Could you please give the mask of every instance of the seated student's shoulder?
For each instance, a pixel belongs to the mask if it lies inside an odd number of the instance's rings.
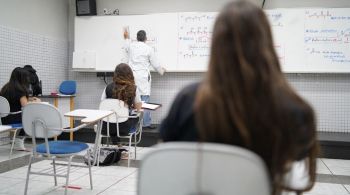
[[[306,117],[312,115],[313,115],[313,110],[312,108],[304,99],[297,95],[288,95],[281,93],[281,97],[279,97],[284,99],[282,107],[283,106],[286,111],[287,112],[288,112],[290,116],[293,116],[297,118],[302,117]]]
[[[169,115],[177,113],[178,117],[178,121],[186,121],[193,113],[194,104],[196,97],[197,92],[200,86],[200,83],[193,83],[183,88],[177,95],[172,105],[172,110],[171,108]]]
[[[201,83],[198,82],[190,84],[185,87],[179,92],[178,96],[182,96],[193,97],[195,96],[199,88]]]

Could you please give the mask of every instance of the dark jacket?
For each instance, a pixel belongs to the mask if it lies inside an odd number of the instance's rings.
[[[40,84],[39,79],[36,73],[36,70],[30,65],[26,65],[25,64],[24,69],[28,71],[30,76],[30,83],[32,87],[33,95],[33,96],[37,96],[42,94],[41,82]]]

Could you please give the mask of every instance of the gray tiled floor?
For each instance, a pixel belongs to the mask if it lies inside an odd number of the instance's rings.
[[[73,195],[82,194],[87,195],[94,194],[109,195],[113,194],[124,195],[135,195],[137,190],[137,168],[129,168],[122,166],[109,166],[105,167],[92,167],[93,175],[94,189],[90,191],[89,184],[88,169],[82,168],[72,168],[71,172],[70,185],[75,187],[79,187],[82,189],[69,189],[69,194]],[[0,174],[0,195],[10,194],[23,194],[26,174],[27,166],[26,166]],[[350,182],[350,160],[322,159],[318,159],[317,173],[327,177],[338,177],[345,178],[349,177]],[[60,178],[58,181],[59,185],[55,188],[53,178],[45,176],[39,176],[31,176],[29,194],[64,194],[64,179]],[[317,182],[313,189],[304,195],[350,195],[350,183],[333,183]],[[33,169],[36,170],[43,169],[51,167],[51,161],[45,160],[33,164]],[[139,147],[137,150],[137,159],[140,160],[144,155],[153,150],[152,148],[145,148]],[[61,171],[65,171],[65,167],[58,170]],[[291,195],[294,193],[286,193],[286,194]]]
[[[0,143],[0,144],[4,144],[5,145],[0,145],[0,162],[8,160],[10,158],[9,153],[10,155],[10,146],[12,145],[8,144]],[[20,151],[14,150],[12,155],[11,158],[15,158],[22,157],[22,156],[29,155],[29,152],[27,151]],[[30,144],[25,144],[25,147],[30,150],[31,146]]]
[[[70,186],[78,187],[82,189],[69,189],[69,194],[75,195],[76,194],[105,194],[132,195],[136,194],[137,168],[129,168],[122,166],[109,166],[105,167],[92,167],[93,177],[93,183],[94,189],[90,191],[88,169],[85,168],[75,167],[71,169],[70,182]],[[19,194],[23,194],[27,169],[29,167],[26,166],[16,169],[0,174],[0,195],[8,194],[12,195]],[[28,194],[63,194],[64,189],[63,186],[65,181],[64,178],[58,178],[58,186],[54,187],[54,179],[47,176],[32,175],[30,181]],[[44,160],[33,164],[32,169],[34,170],[39,170],[46,169],[51,167],[51,161],[47,160]],[[141,159],[146,153],[152,150],[152,148],[148,148],[138,147],[137,152],[137,159]],[[58,168],[58,172],[67,170],[64,168]]]

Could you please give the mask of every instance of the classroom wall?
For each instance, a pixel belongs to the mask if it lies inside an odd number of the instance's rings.
[[[68,0],[0,0],[0,88],[9,80],[11,72],[15,67],[27,64],[31,64],[38,72],[39,77],[42,81],[43,87],[43,93],[47,94],[57,87],[61,81],[67,79],[68,67]]]
[[[350,132],[350,121],[348,117],[350,110],[350,74],[285,74],[291,84],[298,92],[302,96],[314,106],[318,121],[318,130],[332,132]],[[217,11],[229,0],[219,0],[215,1],[207,0],[179,0],[175,2],[168,0],[151,0],[147,1],[131,0],[97,0],[98,14],[102,14],[104,8],[111,9],[119,9],[120,14],[142,14],[166,12],[191,11]],[[175,96],[179,90],[188,84],[193,82],[200,81],[203,77],[205,73],[166,73],[163,77],[152,72],[152,90],[151,101],[164,104],[162,108],[153,113],[153,123],[159,123],[166,114]],[[78,96],[76,99],[76,107],[83,108],[97,108],[100,96],[105,85],[101,79],[96,77],[96,73],[80,73],[70,71],[69,78],[74,79],[78,81]],[[270,9],[275,8],[312,7],[350,7],[350,0],[335,0],[331,1],[321,0],[296,0],[292,1],[288,0],[266,0],[265,7]],[[69,30],[70,37],[74,34],[74,5],[74,0],[71,0],[70,20],[71,26]],[[70,64],[74,44],[74,40],[70,38]],[[263,0],[251,0],[256,3],[261,4]],[[106,82],[111,82],[110,77]]]

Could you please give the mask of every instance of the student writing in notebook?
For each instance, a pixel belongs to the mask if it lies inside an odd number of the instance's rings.
[[[289,85],[282,72],[274,46],[270,27],[267,18],[262,10],[247,1],[235,1],[227,5],[218,16],[214,27],[208,71],[203,82],[190,85],[182,90],[175,99],[167,116],[161,124],[160,129],[162,141],[194,141],[222,143],[240,146],[251,150],[259,155],[263,159],[267,166],[274,195],[280,195],[284,189],[290,189],[283,181],[294,162],[305,159],[306,169],[311,182],[303,190],[310,189],[315,180],[316,157],[318,149],[318,143],[316,139],[316,125],[314,112],[310,105],[299,96]]]
[[[133,73],[131,69],[127,64],[122,63],[117,65],[115,69],[113,78],[113,82],[107,85],[102,94],[101,100],[113,98],[114,99],[118,99],[124,102],[129,109],[131,114],[132,110],[135,109],[140,112],[141,106],[141,101],[139,93],[135,84]],[[137,118],[130,118],[125,122],[119,123],[119,129],[120,135],[128,135],[129,131],[133,128],[135,128],[139,119]],[[117,144],[119,141],[117,134],[116,124],[110,122],[109,128],[110,134],[113,144]],[[107,123],[104,121],[101,134],[107,135]]]
[[[29,97],[29,93],[28,92],[30,80],[29,72],[23,68],[18,67],[13,70],[11,74],[10,79],[2,88],[0,92],[0,96],[6,98],[9,103],[11,112],[20,112],[16,114],[11,114],[5,117],[1,118],[3,125],[11,125],[17,124],[21,126],[22,120],[22,116],[21,111],[23,106],[24,106],[30,102],[40,102],[41,100],[37,98],[33,97]],[[24,143],[24,138],[16,138],[15,143],[17,149],[21,150],[25,150]],[[20,136],[26,135],[25,134],[22,128],[19,133]]]

